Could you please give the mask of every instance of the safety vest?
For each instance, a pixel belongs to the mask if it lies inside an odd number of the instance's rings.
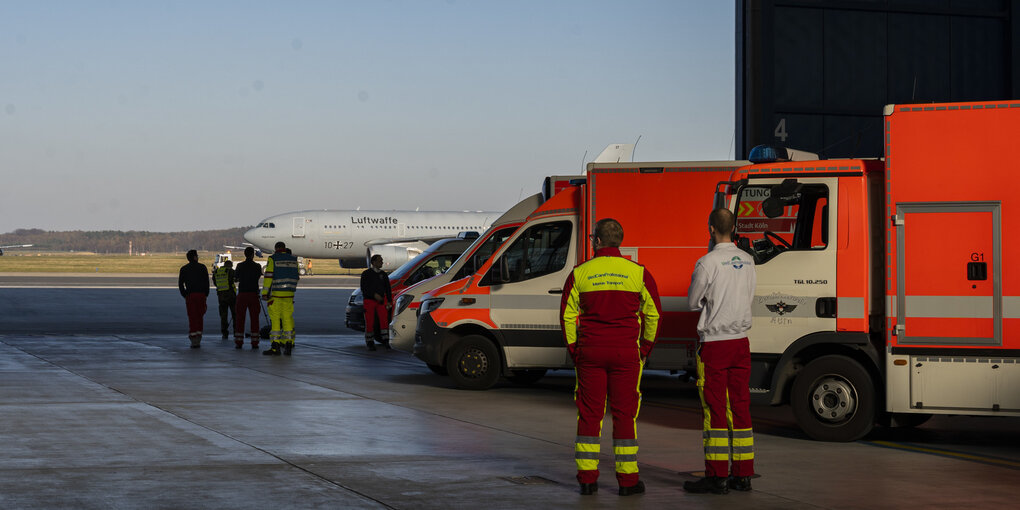
[[[297,258],[284,252],[276,252],[268,258],[263,283],[262,295],[272,298],[285,298],[294,296],[299,278]]]
[[[225,266],[221,266],[214,271],[213,276],[214,283],[215,283],[217,292],[234,291],[234,283],[231,277],[231,271]]]

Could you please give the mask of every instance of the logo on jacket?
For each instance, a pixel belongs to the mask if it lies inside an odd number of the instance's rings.
[[[733,256],[729,262],[730,266],[736,269],[740,269],[742,268],[744,264],[742,260],[739,256]]]
[[[767,304],[765,305],[768,310],[781,316],[793,311],[799,305],[787,304],[783,301],[780,301],[774,304]]]

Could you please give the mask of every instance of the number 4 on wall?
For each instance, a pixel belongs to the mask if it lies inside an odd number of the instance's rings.
[[[786,118],[781,118],[776,126],[774,132],[774,136],[782,142],[786,142],[788,135],[786,128]]]

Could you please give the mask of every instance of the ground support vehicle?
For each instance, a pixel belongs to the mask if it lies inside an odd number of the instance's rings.
[[[399,295],[395,295],[395,306],[390,325],[390,344],[394,349],[413,353],[418,309],[423,295],[453,280],[462,278],[474,273],[517,229],[525,220],[543,201],[543,194],[536,194],[522,200],[498,218],[493,223],[451,266],[448,271],[438,276],[415,284],[403,290]],[[445,375],[445,370],[441,364],[428,364],[429,368],[438,373]]]
[[[597,219],[608,217],[618,219],[626,230],[621,253],[649,268],[657,283],[663,308],[658,340],[645,368],[694,371],[697,314],[687,310],[686,295],[695,261],[707,251],[708,237],[707,220],[711,204],[707,197],[721,179],[747,162],[589,163],[586,175],[541,205],[503,246],[477,272],[433,290],[423,298],[416,331],[415,355],[430,365],[446,371],[461,389],[487,389],[505,375],[515,382],[534,382],[549,370],[573,367],[560,332],[559,309],[564,282],[574,266],[593,257],[588,237]]]
[[[394,299],[401,292],[408,287],[446,272],[457,258],[477,239],[477,234],[464,232],[461,236],[440,240],[433,243],[423,252],[411,260],[406,262],[389,275],[391,289]],[[345,327],[359,331],[365,331],[364,300],[360,288],[356,288],[352,293],[345,310]]]
[[[772,404],[790,403],[799,425],[811,438],[846,442],[865,436],[876,422],[907,426],[919,424],[935,413],[1020,417],[1020,274],[1003,255],[1020,253],[1020,238],[1002,235],[1020,223],[1016,156],[1020,131],[1020,101],[886,106],[884,123],[885,157],[881,160],[790,161],[755,164],[740,168],[729,182],[719,184],[716,203],[726,203],[736,214],[740,244],[754,255],[757,266],[757,285],[750,338],[753,363],[751,381],[753,399]]]

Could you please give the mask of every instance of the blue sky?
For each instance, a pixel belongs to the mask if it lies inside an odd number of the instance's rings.
[[[0,3],[0,234],[19,228],[176,231],[248,226],[269,215],[300,209],[347,209],[506,210],[522,196],[538,191],[543,176],[576,172],[608,144],[639,140],[634,159],[642,161],[730,159],[733,152],[734,96],[734,2],[722,1],[482,1],[478,0],[278,1],[38,1]]]

